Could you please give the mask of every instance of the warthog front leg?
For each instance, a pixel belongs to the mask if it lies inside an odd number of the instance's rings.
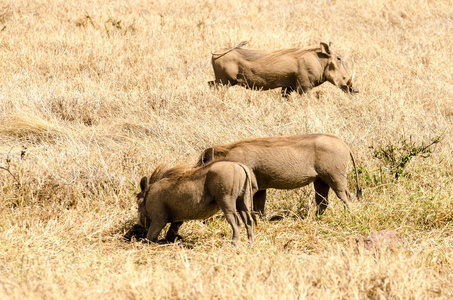
[[[265,208],[266,194],[266,190],[258,190],[253,196],[253,209],[261,215],[259,216],[265,216],[266,213]]]
[[[160,219],[162,220],[152,220],[152,221],[147,234],[147,239],[150,241],[156,241],[157,238],[162,230],[165,226],[167,222],[168,221],[164,220]]]
[[[226,78],[222,79],[217,79],[214,81],[208,81],[208,84],[210,88],[218,89],[224,86],[226,87],[233,86],[239,83],[238,82],[238,81]]]
[[[170,227],[167,232],[165,239],[171,242],[175,242],[176,238],[182,239],[180,238],[182,237],[178,235],[178,230],[183,223],[182,221],[180,222],[175,222],[171,223]]]
[[[290,95],[294,90],[294,88],[290,86],[291,87],[282,87],[281,92],[281,96],[284,98],[288,98]]]

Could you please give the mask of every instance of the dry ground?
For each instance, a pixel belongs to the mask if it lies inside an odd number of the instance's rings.
[[[453,158],[453,66],[453,7],[451,0],[422,1],[237,1],[110,1],[4,0],[0,1],[0,185],[0,298],[5,299],[159,299],[262,299],[303,298],[314,299],[445,299],[453,297]],[[123,241],[123,235],[137,221],[135,196],[141,176],[150,174],[159,163],[177,164],[194,162],[205,147],[249,137],[318,132],[341,136],[351,148],[361,171],[360,178],[365,200],[348,213],[332,192],[330,208],[320,220],[314,219],[313,190],[311,186],[292,191],[269,191],[268,214],[285,217],[276,221],[264,220],[255,229],[256,247],[248,248],[244,229],[238,248],[229,247],[231,229],[220,216],[205,224],[200,221],[188,222],[180,229],[185,241],[170,245]],[[206,84],[214,78],[209,58],[212,50],[235,45],[245,39],[252,50],[310,46],[331,40],[355,73],[355,85],[362,93],[350,97],[327,82],[307,95],[294,95],[281,100],[279,91],[253,91],[238,87],[213,91]],[[401,248],[376,254],[364,252],[356,241],[383,228],[397,230],[406,242]],[[394,177],[396,167],[382,157],[383,152],[398,160],[408,157],[397,181]],[[431,146],[431,154],[416,151],[439,136],[441,141]],[[348,181],[353,186],[351,166]]]

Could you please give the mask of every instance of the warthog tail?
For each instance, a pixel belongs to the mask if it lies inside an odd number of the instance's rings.
[[[351,152],[350,151],[350,156],[352,161],[355,173],[356,183],[356,190],[357,188],[356,194],[358,201],[361,201],[362,199],[362,190],[359,184],[358,176],[358,172],[356,166],[354,158]]]
[[[219,56],[219,57],[224,55],[234,50],[242,47],[247,44],[247,41],[243,41],[241,42],[236,46],[231,48],[230,48],[223,52],[218,53],[214,52],[212,52],[212,55],[215,56]]]

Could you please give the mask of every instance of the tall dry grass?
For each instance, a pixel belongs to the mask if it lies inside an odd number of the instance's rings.
[[[215,298],[404,299],[451,298],[453,293],[452,228],[453,211],[452,178],[453,66],[453,14],[451,1],[213,1],[19,1],[5,0],[0,3],[0,223],[0,298],[90,299],[95,298]],[[185,242],[167,245],[123,241],[122,236],[136,221],[135,195],[140,177],[150,174],[159,163],[177,164],[194,162],[204,147],[250,137],[316,132],[340,136],[352,149],[360,170],[360,181],[364,189],[364,200],[348,213],[332,192],[330,207],[321,219],[315,220],[311,185],[294,191],[269,191],[268,214],[285,217],[279,221],[261,221],[255,229],[255,247],[248,248],[244,231],[237,249],[229,246],[231,230],[221,217],[205,224],[195,221],[184,224],[181,230]],[[210,52],[244,41],[249,41],[248,48],[269,49],[309,46],[331,41],[356,74],[355,85],[362,93],[350,97],[326,82],[308,95],[295,95],[281,100],[279,91],[252,91],[237,87],[212,91],[206,83],[214,77],[210,63]],[[434,145],[430,157],[414,156],[405,167],[403,176],[395,180],[390,165],[373,154],[389,145],[399,146],[404,139],[419,147],[440,136],[442,141]],[[400,249],[373,254],[363,251],[357,242],[372,232],[392,228],[401,234],[406,244]],[[352,168],[349,179],[353,187]]]

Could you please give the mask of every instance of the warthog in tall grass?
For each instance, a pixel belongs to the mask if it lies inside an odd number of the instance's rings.
[[[374,251],[378,252],[385,249],[394,250],[403,245],[404,241],[399,233],[393,230],[382,230],[377,232],[376,232],[363,239],[364,249],[368,251]]]
[[[254,194],[253,205],[258,212],[265,214],[266,189],[270,188],[281,189],[292,189],[304,186],[313,182],[316,193],[315,198],[317,205],[316,216],[323,214],[328,205],[328,192],[331,187],[347,207],[351,206],[351,195],[347,187],[346,171],[350,157],[354,165],[357,188],[357,198],[361,199],[361,189],[358,182],[358,176],[353,156],[348,146],[338,137],[324,134],[307,134],[302,135],[281,136],[245,139],[234,143],[214,146],[203,151],[196,165],[200,166],[216,159],[236,161],[249,167],[255,176],[258,187],[258,191]]]
[[[253,245],[253,223],[251,214],[252,208],[252,187],[253,173],[243,164],[225,161],[216,161],[200,167],[192,168],[185,166],[174,167],[166,170],[159,166],[149,178],[143,177],[140,182],[141,192],[137,195],[139,222],[143,227],[148,228],[147,239],[154,242],[163,228],[169,221],[171,225],[167,233],[166,239],[172,241],[174,240],[182,223],[187,220],[204,219],[212,216],[221,209],[233,230],[232,244],[236,244],[239,237],[239,220],[237,216],[237,211],[246,227],[249,242]]]
[[[315,87],[327,81],[333,84],[349,94],[359,92],[353,87],[352,78],[346,69],[340,56],[327,43],[320,43],[320,46],[305,49],[295,48],[272,51],[250,50],[240,48],[247,43],[243,41],[235,47],[221,50],[212,54],[212,64],[216,80],[208,82],[211,86],[224,85],[240,85],[249,88],[266,90],[282,87],[282,97],[287,97],[293,90],[301,94],[306,93]]]

